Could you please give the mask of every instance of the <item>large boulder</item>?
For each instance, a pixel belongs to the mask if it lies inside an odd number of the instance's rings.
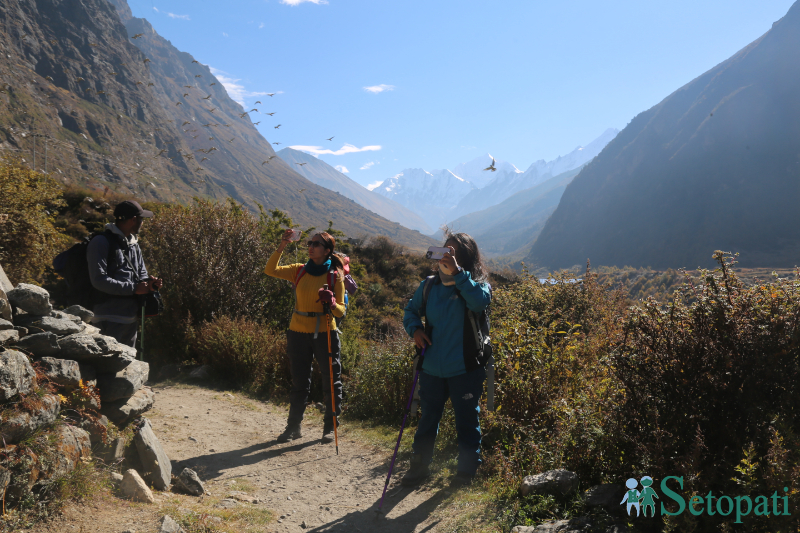
[[[81,377],[81,372],[79,363],[73,360],[53,358],[51,357],[43,357],[38,361],[41,365],[43,373],[54,383],[62,387],[70,389],[76,388],[80,385]]]
[[[98,373],[113,374],[125,369],[136,357],[136,349],[120,344],[113,338],[100,335],[89,335],[84,332],[67,336],[58,340],[58,344],[61,348],[58,357],[74,360],[92,365]],[[91,326],[84,326],[88,329]]]
[[[59,397],[55,395],[46,395],[36,402],[35,406],[24,411],[8,411],[0,416],[0,434],[7,444],[15,444],[45,425],[54,422],[60,412],[61,405]]]
[[[0,346],[11,345],[15,345],[18,341],[20,336],[19,332],[13,329],[7,329],[5,330],[0,330]]]
[[[624,484],[612,483],[596,485],[588,489],[584,494],[584,500],[586,505],[590,507],[601,507],[611,514],[623,515],[625,511],[625,507],[620,504],[621,496],[625,494],[627,490]]]
[[[101,400],[111,402],[131,397],[137,391],[142,387],[147,380],[149,375],[149,364],[145,362],[137,360],[133,360],[125,368],[114,374],[102,374],[97,376],[98,386],[100,390]]]
[[[136,358],[137,353],[135,348],[121,343],[112,337],[99,334],[96,334],[91,336],[95,342],[101,349],[105,353],[115,355],[119,355],[134,359]]]
[[[0,265],[0,291],[8,292],[14,288],[12,284],[2,268],[2,265]]]
[[[579,479],[576,473],[562,469],[552,470],[536,475],[525,477],[519,489],[520,496],[526,496],[534,493],[545,494],[552,494],[558,496],[564,496],[578,489]]]
[[[137,417],[149,410],[153,405],[155,401],[155,394],[150,387],[142,387],[129,398],[125,398],[115,401],[102,403],[101,412],[105,415],[118,426],[122,426]]]
[[[12,308],[7,296],[6,292],[0,287],[0,318],[8,321],[12,321]]]
[[[54,333],[60,337],[82,332],[84,328],[82,324],[80,325],[71,320],[60,318],[56,318],[47,316],[49,317],[42,317],[25,326],[26,327],[32,326],[40,329],[44,331]]]
[[[14,329],[14,325],[11,321],[4,319],[0,316],[0,331],[7,330],[12,330]]]
[[[142,423],[135,435],[134,440],[143,468],[144,478],[148,481],[158,490],[167,490],[170,485],[172,474],[172,466],[170,461],[157,438],[148,419],[143,418]]]
[[[136,470],[130,469],[124,473],[122,481],[120,485],[120,490],[124,497],[133,501],[149,503],[154,503],[155,499],[152,492]]]
[[[185,533],[185,530],[180,526],[181,525],[168,515],[162,517],[160,524],[160,528],[158,533]]]
[[[83,322],[88,323],[94,316],[93,312],[79,305],[74,305],[65,309],[64,312],[74,316],[78,316]]]
[[[27,313],[34,315],[46,316],[50,314],[53,309],[49,299],[49,293],[43,288],[33,285],[21,283],[14,289],[8,292],[7,295],[11,305],[23,310]]]
[[[48,332],[36,333],[24,336],[17,342],[16,347],[31,353],[36,357],[44,357],[57,356],[60,351],[57,334]]]
[[[90,359],[95,358],[104,354],[104,350],[99,346],[91,335],[76,333],[59,339],[58,343],[61,348],[61,352],[60,357],[82,361],[86,361]]]
[[[59,477],[72,471],[80,460],[91,455],[91,446],[89,434],[84,430],[74,426],[65,424],[58,427],[54,432],[57,437],[56,446],[56,455],[52,464],[47,470],[47,478]]]
[[[80,317],[72,314],[70,314],[64,311],[54,310],[50,313],[50,317],[60,319],[67,320],[75,324],[80,325],[84,324]]]
[[[0,402],[4,402],[17,394],[21,393],[25,394],[32,389],[35,383],[35,372],[27,357],[21,352],[13,350],[7,350],[0,353]]]

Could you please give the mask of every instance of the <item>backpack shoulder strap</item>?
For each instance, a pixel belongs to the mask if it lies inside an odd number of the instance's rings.
[[[294,283],[295,290],[296,289],[298,285],[300,280],[303,276],[305,273],[305,265],[303,265],[297,272]]]
[[[431,275],[426,278],[424,282],[423,291],[423,297],[421,309],[421,317],[426,319],[426,323],[427,321],[426,314],[427,302],[432,288],[439,278],[437,275]]]

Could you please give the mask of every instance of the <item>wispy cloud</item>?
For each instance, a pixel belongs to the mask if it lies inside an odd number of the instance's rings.
[[[258,29],[261,29],[265,27],[265,24],[262,22],[261,22],[258,27]]]
[[[289,146],[293,149],[307,152],[316,155],[340,155],[368,151],[377,151],[383,148],[379,145],[375,145],[365,146],[360,148],[346,143],[343,147],[337,150],[324,149],[318,146],[305,146],[301,145]]]
[[[371,161],[366,163],[361,167],[360,166],[360,170],[367,170],[371,168],[371,167],[375,165],[375,161]]]
[[[223,85],[231,98],[245,108],[245,99],[267,95],[267,92],[258,92],[248,91],[244,86],[239,83],[242,80],[233,78],[227,73],[213,67],[209,67],[212,73]]]
[[[345,166],[341,165],[337,165],[337,166],[333,167],[338,171],[345,174],[348,173],[349,173],[349,171]]]
[[[328,0],[280,0],[280,3],[287,5],[296,6],[302,3],[307,2],[319,5],[322,4],[328,4]]]
[[[395,86],[391,85],[381,84],[382,85],[368,86],[363,87],[364,91],[370,92],[374,94],[380,93],[386,91],[390,91],[394,90]]]
[[[229,36],[226,32],[222,32],[223,37],[229,37]]]
[[[154,7],[152,9],[158,13],[161,13],[166,15],[173,19],[190,20],[190,19],[189,15],[178,15],[170,12],[160,11],[158,8]]]
[[[370,184],[366,186],[367,189],[371,191],[380,186],[383,182],[384,181],[377,181],[375,182]]]

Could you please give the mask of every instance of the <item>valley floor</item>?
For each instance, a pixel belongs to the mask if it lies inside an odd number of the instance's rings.
[[[393,449],[388,447],[386,438],[376,444],[367,431],[342,425],[339,437],[340,456],[336,456],[334,444],[320,445],[321,416],[309,407],[300,440],[280,445],[275,439],[285,427],[285,409],[273,404],[251,400],[236,394],[180,384],[156,385],[157,397],[154,409],[146,414],[173,464],[173,475],[186,467],[195,469],[211,494],[195,497],[172,492],[156,493],[156,504],[131,503],[106,490],[88,502],[68,505],[62,515],[27,531],[31,533],[77,532],[110,533],[159,531],[161,517],[167,514],[178,520],[185,520],[190,531],[242,532],[247,531],[298,532],[318,532],[327,531],[407,533],[416,532],[493,530],[480,520],[481,496],[479,488],[452,490],[444,476],[434,476],[430,482],[416,490],[401,487],[398,483],[408,464],[398,461],[380,516],[376,514]],[[233,509],[224,509],[217,506],[235,490],[258,499],[258,503],[238,503]],[[404,433],[402,448],[408,450],[414,429]]]

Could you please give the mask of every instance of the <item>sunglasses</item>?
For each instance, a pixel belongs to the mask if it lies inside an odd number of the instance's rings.
[[[315,247],[317,246],[324,247],[324,244],[321,242],[312,240],[307,242],[307,246],[310,247]]]

